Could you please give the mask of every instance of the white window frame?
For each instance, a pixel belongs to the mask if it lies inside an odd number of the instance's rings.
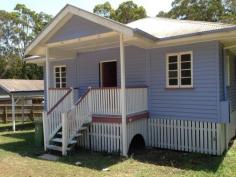
[[[60,87],[58,88],[66,88],[67,86],[67,66],[65,65],[55,65],[54,68],[54,87],[57,88],[56,85],[56,68],[60,68],[65,67],[66,69],[66,81],[65,84],[66,82],[66,87],[62,87],[62,82],[61,71],[60,74]]]
[[[166,56],[166,88],[193,88],[193,52],[191,51],[183,51],[185,52],[172,53],[168,53]],[[185,55],[183,54],[190,54],[191,56],[190,60],[191,62],[191,85],[181,85],[181,55]],[[177,73],[178,85],[169,85],[169,57],[171,56],[177,56]]]

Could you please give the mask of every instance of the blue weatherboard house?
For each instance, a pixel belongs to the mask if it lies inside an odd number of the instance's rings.
[[[120,154],[126,156],[130,146],[135,139],[142,139],[146,146],[192,152],[197,152],[216,155],[220,155],[227,149],[230,139],[235,136],[236,120],[236,26],[227,24],[159,18],[144,18],[128,24],[123,24],[102,17],[70,5],[66,5],[51,22],[26,49],[27,61],[44,66],[45,74],[45,90],[46,104],[43,116],[44,132],[44,144],[45,150],[49,149],[61,151],[64,156],[76,145],[96,151]]]

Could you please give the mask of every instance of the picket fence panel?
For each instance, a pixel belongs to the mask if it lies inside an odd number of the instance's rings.
[[[220,155],[225,151],[225,146],[224,125],[215,123],[195,121],[183,120],[173,120],[165,118],[151,118],[147,120],[148,140],[148,146],[166,149],[170,149],[182,151],[203,153],[208,154],[216,155]]]
[[[122,145],[121,140],[121,126],[120,124],[112,123],[92,123],[89,129],[89,131],[85,132],[81,138],[79,140],[79,146],[80,146],[86,149],[90,149],[94,151],[100,152],[115,153],[121,153],[122,148],[121,150]]]

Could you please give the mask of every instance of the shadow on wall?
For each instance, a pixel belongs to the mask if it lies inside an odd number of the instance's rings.
[[[144,141],[141,135],[138,135],[134,137],[130,147],[134,147],[138,145],[139,149],[134,149],[136,150],[131,152],[132,148],[130,148],[131,158],[140,162],[152,164],[160,166],[166,166],[186,170],[216,172],[223,160],[225,156],[214,156],[202,154],[192,153],[188,153],[176,151],[156,149],[144,149]],[[23,156],[28,156],[32,158],[38,159],[39,154],[43,153],[43,148],[39,148],[34,145],[34,132],[32,127],[32,131],[20,132],[20,131],[15,133],[9,132],[0,132],[0,138],[4,141],[0,141],[0,148],[4,150],[12,152],[17,153]],[[127,158],[124,158],[118,155],[109,155],[105,153],[98,153],[86,151],[80,148],[79,151],[75,151],[65,157],[60,157],[59,161],[70,165],[74,165],[78,160],[82,163],[81,167],[84,167],[96,170],[101,170],[109,167],[115,164],[121,163],[127,160]]]

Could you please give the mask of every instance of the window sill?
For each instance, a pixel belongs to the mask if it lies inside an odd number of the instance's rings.
[[[192,86],[190,87],[165,87],[165,89],[170,90],[182,90],[185,89],[183,90],[188,89],[194,89],[194,87]]]

